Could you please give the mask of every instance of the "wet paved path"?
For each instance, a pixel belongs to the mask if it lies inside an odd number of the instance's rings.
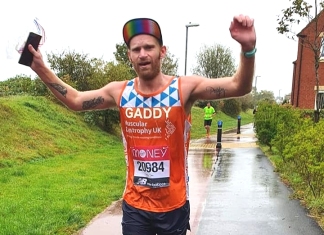
[[[260,234],[265,235],[319,235],[324,234],[322,230],[313,219],[307,216],[307,211],[300,205],[299,201],[289,199],[291,192],[281,181],[269,160],[258,147],[253,146],[254,139],[252,126],[247,125],[241,132],[241,135],[228,135],[221,141],[227,143],[222,145],[218,160],[215,165],[207,191],[207,195],[202,215],[196,235],[203,235],[207,234],[220,235],[256,235]],[[234,136],[240,136],[239,140]]]
[[[215,151],[216,147],[216,136],[206,139],[193,140],[190,145],[188,160],[190,177],[189,185],[190,185],[191,222],[192,231],[186,235],[260,235],[323,235],[323,231],[312,218],[308,217],[307,213],[298,201],[288,199],[291,193],[281,182],[279,177],[273,172],[273,168],[268,159],[257,146],[252,125],[241,126],[241,134],[231,133],[222,133],[222,147],[219,152]],[[80,231],[78,235],[121,235],[121,215],[120,202],[116,203],[94,219],[84,230]]]

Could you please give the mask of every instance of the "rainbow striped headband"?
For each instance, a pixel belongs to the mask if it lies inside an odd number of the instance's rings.
[[[127,46],[129,47],[130,40],[135,36],[142,34],[145,34],[153,36],[159,41],[160,45],[163,45],[163,43],[161,31],[159,24],[155,21],[151,19],[147,18],[135,18],[137,19],[128,20],[130,21],[126,22],[123,28],[123,34],[124,40]]]

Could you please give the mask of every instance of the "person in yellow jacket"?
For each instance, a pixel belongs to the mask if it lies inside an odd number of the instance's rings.
[[[206,137],[209,138],[210,136],[210,130],[212,122],[212,119],[215,114],[216,113],[214,108],[211,106],[210,102],[208,102],[206,107],[202,110],[204,110],[204,126],[206,130]]]

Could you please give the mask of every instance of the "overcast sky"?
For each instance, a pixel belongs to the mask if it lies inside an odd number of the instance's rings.
[[[186,30],[185,25],[190,22],[199,24],[199,26],[188,28],[187,74],[191,74],[197,54],[204,45],[211,46],[217,43],[230,48],[237,63],[239,62],[240,45],[231,38],[229,31],[230,22],[235,14],[245,14],[255,19],[257,38],[256,71],[258,91],[263,90],[273,91],[275,96],[289,94],[291,90],[293,67],[293,62],[297,57],[297,43],[283,35],[276,33],[277,19],[283,9],[292,3],[288,0],[274,0],[270,1],[250,0],[213,1],[207,0],[189,0],[183,1],[167,0],[161,1],[147,0],[135,1],[131,0],[111,1],[94,0],[88,1],[83,0],[75,1],[59,0],[53,1],[27,0],[0,1],[0,27],[1,31],[0,48],[0,80],[5,80],[20,74],[26,74],[33,78],[37,75],[28,67],[18,64],[19,55],[15,50],[15,45],[18,41],[18,36],[25,35],[27,26],[33,27],[33,20],[36,16],[45,30],[46,36],[46,43],[40,48],[43,53],[58,53],[69,50],[84,54],[88,54],[90,58],[95,57],[110,61],[114,59],[113,53],[117,43],[123,42],[122,29],[125,22],[132,18],[141,17],[147,17],[155,19],[160,24],[163,36],[164,43],[178,60],[179,66],[179,75],[184,75]]]

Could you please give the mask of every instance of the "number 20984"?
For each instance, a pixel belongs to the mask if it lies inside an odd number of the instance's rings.
[[[163,173],[164,169],[164,165],[163,162],[145,162],[137,161],[138,171],[149,172],[155,172],[162,171]]]

